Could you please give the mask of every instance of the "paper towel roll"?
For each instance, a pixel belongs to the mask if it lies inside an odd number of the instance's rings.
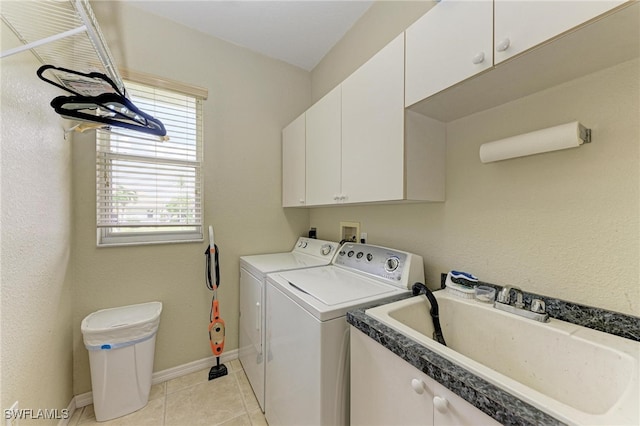
[[[587,130],[578,121],[560,125],[536,131],[483,144],[480,148],[480,158],[483,163],[498,161],[518,157],[526,156],[546,152],[578,147],[585,142],[581,137],[587,138],[586,134]]]

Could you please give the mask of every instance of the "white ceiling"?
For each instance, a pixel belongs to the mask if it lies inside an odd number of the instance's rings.
[[[371,5],[373,1],[355,0],[257,0],[251,1],[241,0],[223,1],[217,0],[183,1],[152,1],[126,0],[129,4],[165,18],[263,54],[286,62],[307,70],[313,69],[325,55],[344,35]]]

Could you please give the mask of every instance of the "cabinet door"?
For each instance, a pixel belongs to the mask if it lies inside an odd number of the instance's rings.
[[[282,203],[283,207],[296,207],[305,206],[305,114],[303,114],[282,130]]]
[[[351,352],[351,392],[350,396],[351,406],[351,424],[372,426],[379,425],[433,425],[433,395],[429,387],[433,380],[355,328],[350,326]]]
[[[346,203],[396,200],[403,199],[404,168],[404,36],[400,35],[357,70],[342,83],[342,195]]]
[[[623,0],[585,1],[572,1],[560,0],[556,1],[538,0],[517,1],[509,0],[495,0],[495,47],[494,60],[496,64],[554,37],[606,12],[623,3]]]
[[[409,106],[436,93],[491,67],[493,63],[493,2],[489,0],[460,1],[454,0],[442,0],[406,30],[406,82],[405,105]]]
[[[339,202],[341,174],[341,86],[338,86],[313,105],[306,113],[306,205],[314,205],[330,204]]]
[[[434,426],[475,426],[479,425],[486,426],[499,426],[500,423],[449,390],[437,382],[433,381],[433,388],[434,394],[433,398],[434,408]]]

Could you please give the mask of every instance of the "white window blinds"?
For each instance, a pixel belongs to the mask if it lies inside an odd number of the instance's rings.
[[[99,244],[120,244],[154,242],[202,240],[202,185],[201,170],[202,148],[202,101],[196,97],[130,82],[124,82],[133,103],[143,111],[162,121],[167,131],[168,139],[164,140],[142,133],[114,127],[109,131],[97,130],[97,220]]]

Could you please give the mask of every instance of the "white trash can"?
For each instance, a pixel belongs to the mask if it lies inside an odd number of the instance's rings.
[[[101,310],[88,315],[81,323],[81,329],[85,346],[89,352],[93,400],[96,421],[105,421],[131,413],[142,408],[147,404],[151,386],[156,336],[162,309],[162,302],[151,302],[140,304]]]

